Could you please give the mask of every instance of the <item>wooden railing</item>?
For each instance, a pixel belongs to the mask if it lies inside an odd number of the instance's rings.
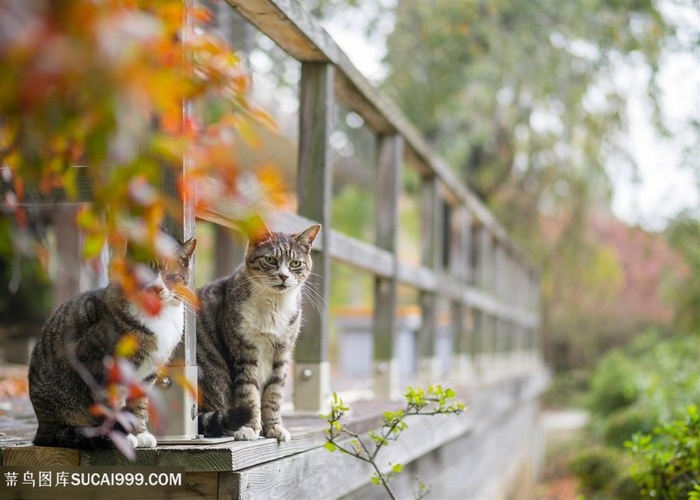
[[[438,299],[450,301],[454,347],[452,370],[456,382],[465,382],[478,350],[482,352],[519,352],[536,349],[539,324],[539,278],[537,270],[485,207],[431,148],[390,99],[371,85],[318,23],[294,0],[226,0],[229,5],[301,64],[297,188],[298,214],[277,213],[268,224],[275,230],[296,231],[319,222],[324,228],[314,247],[315,287],[323,300],[318,300],[319,312],[308,310],[295,351],[294,406],[297,411],[319,411],[328,400],[330,383],[328,295],[331,281],[330,262],[334,260],[372,274],[375,282],[373,330],[374,356],[374,391],[377,396],[394,396],[399,388],[397,357],[397,325],[398,285],[406,285],[420,291],[421,325],[417,340],[420,378],[426,382],[436,381],[436,340]],[[361,116],[375,134],[378,146],[376,194],[376,235],[374,246],[331,229],[331,185],[332,175],[330,138],[335,100]],[[420,173],[423,236],[420,267],[399,260],[399,202],[404,164]],[[196,214],[200,218],[226,226],[240,211],[224,198],[211,202],[217,193],[215,180],[198,188],[197,196],[209,199],[209,209]],[[191,340],[196,333],[188,328],[185,335]]]
[[[397,355],[398,287],[403,284],[420,292],[421,323],[417,338],[419,377],[426,384],[437,380],[436,346],[439,301],[449,301],[453,344],[451,374],[455,385],[475,381],[468,378],[488,371],[497,364],[508,364],[514,353],[537,355],[539,321],[539,278],[537,269],[471,191],[466,188],[387,96],[373,87],[316,21],[294,0],[227,0],[227,4],[301,64],[297,187],[298,213],[276,213],[268,222],[272,229],[297,232],[316,222],[324,226],[314,245],[314,287],[320,296],[318,312],[306,304],[302,329],[295,350],[293,403],[296,411],[316,413],[325,407],[330,396],[329,315],[330,264],[332,259],[374,276],[373,339],[374,394],[379,397],[395,396],[400,388]],[[332,155],[330,141],[336,100],[362,117],[376,137],[377,147],[375,244],[360,241],[334,229],[331,216]],[[399,259],[399,202],[404,168],[416,169],[420,177],[422,239],[420,266]],[[215,179],[197,185],[196,197],[206,199],[208,209],[194,213],[195,202],[184,203],[179,217],[167,220],[167,227],[183,241],[194,235],[196,217],[225,227],[241,216],[241,208],[222,195]],[[163,394],[170,410],[166,435],[189,439],[196,435],[196,402],[191,392],[174,384]],[[183,343],[170,366],[171,377],[185,377],[193,388],[197,386],[195,313],[187,311]],[[164,169],[163,191],[177,197],[175,176],[169,167]],[[92,188],[83,176],[77,175],[81,199],[90,200]],[[61,297],[80,291],[74,282],[61,293]],[[75,250],[68,258],[80,259]]]

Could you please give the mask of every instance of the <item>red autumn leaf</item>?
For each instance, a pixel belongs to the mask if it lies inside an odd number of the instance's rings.
[[[119,383],[122,377],[120,368],[119,364],[115,362],[115,359],[110,356],[106,356],[103,361],[105,368],[105,372],[106,378],[109,383]]]
[[[142,398],[147,396],[147,392],[139,385],[141,384],[136,384],[132,383],[127,386],[127,390],[126,399],[127,401],[131,401]]]
[[[138,306],[149,316],[156,316],[160,314],[163,305],[161,299],[155,291],[149,289],[138,293],[136,296]]]

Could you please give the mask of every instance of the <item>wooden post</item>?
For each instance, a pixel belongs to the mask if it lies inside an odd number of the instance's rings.
[[[467,287],[469,272],[469,244],[471,223],[469,214],[464,207],[454,207],[451,212],[450,229],[451,233],[449,253],[449,268],[452,278],[458,280],[460,287]],[[466,306],[461,297],[451,302],[451,309],[453,350],[451,370],[455,382],[459,384],[465,383],[469,375],[470,367],[468,349],[468,337],[469,333],[466,322]]]
[[[403,158],[403,137],[396,135],[379,135],[376,199],[377,225],[376,230],[376,246],[393,253],[393,269],[391,278],[375,277],[374,312],[374,391],[376,396],[394,398],[399,395],[399,369],[397,355],[397,340],[398,330],[397,326],[398,284],[397,276],[398,268],[398,254],[399,199],[401,188],[401,174]]]
[[[163,384],[161,390],[164,406],[167,410],[167,418],[162,419],[163,427],[159,430],[159,443],[165,443],[169,439],[194,439],[197,434],[197,393],[198,387],[196,349],[196,317],[192,307],[184,307],[184,326],[183,339],[175,351],[167,369],[167,376],[174,381],[186,381],[182,383]],[[161,190],[164,195],[176,201],[177,213],[166,215],[163,225],[170,232],[182,243],[193,237],[195,233],[194,203],[192,199],[183,199],[180,190],[180,181],[189,182],[187,174],[189,167],[187,158],[183,158],[181,165],[177,168],[167,165],[161,166]],[[193,0],[182,0],[185,8],[185,17],[183,24],[186,31],[191,20]],[[182,108],[183,125],[187,118],[192,116],[193,108],[191,103],[183,101]],[[194,269],[195,255],[190,261],[190,277],[188,286],[194,289]]]
[[[493,243],[493,238],[486,227],[482,225],[480,231],[480,253],[479,268],[480,288],[486,293],[493,294],[493,274],[494,266]]]
[[[319,222],[323,226],[320,235],[323,252],[313,251],[314,273],[309,280],[320,296],[318,313],[307,302],[304,307],[302,328],[295,349],[294,404],[296,410],[317,412],[326,406],[330,395],[330,368],[328,357],[329,318],[328,309],[330,270],[331,191],[332,173],[329,139],[332,128],[334,96],[333,91],[333,80],[334,68],[331,64],[303,62],[300,86],[300,114],[298,179],[297,190],[299,214]]]
[[[442,241],[442,220],[440,208],[441,201],[439,196],[437,179],[433,176],[424,176],[422,180],[422,231],[423,235],[422,246],[422,264],[435,271],[440,268],[441,252],[438,244]],[[437,334],[437,323],[438,307],[436,294],[432,292],[422,292],[420,296],[422,319],[417,341],[418,363],[418,376],[421,384],[434,384],[439,376],[435,345]]]
[[[80,282],[79,278],[80,272],[82,249],[80,234],[75,220],[76,210],[71,207],[57,209],[55,220],[56,243],[58,258],[57,274],[54,283],[53,300],[54,309],[74,295],[80,292]]]
[[[197,433],[197,396],[179,383],[174,383],[161,391],[168,414],[163,420],[164,428],[160,430],[159,442],[165,443],[170,439],[194,438]],[[174,168],[164,165],[161,169],[161,190],[168,197],[176,201],[181,210],[175,215],[170,214],[165,218],[164,227],[180,241],[184,242],[195,235],[195,222],[193,200],[182,200],[179,189],[178,176],[186,177],[188,166],[185,158],[181,168],[177,173]],[[167,370],[167,375],[173,380],[185,380],[196,393],[197,387],[196,333],[196,316],[191,307],[185,307],[185,315],[183,340],[176,350]],[[194,272],[191,272],[189,286],[194,289]],[[190,262],[190,269],[194,270],[194,257]]]
[[[227,227],[215,224],[214,229],[214,278],[231,275],[243,261],[245,250],[245,243],[242,236],[238,238],[233,234],[233,230]]]

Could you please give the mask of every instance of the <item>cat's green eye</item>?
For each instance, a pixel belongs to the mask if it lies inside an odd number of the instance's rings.
[[[291,269],[297,269],[301,268],[302,264],[301,261],[297,260],[291,260],[289,263],[290,270]]]
[[[277,263],[277,261],[275,257],[269,256],[265,256],[264,259],[265,263],[269,264],[270,265],[276,265]]]

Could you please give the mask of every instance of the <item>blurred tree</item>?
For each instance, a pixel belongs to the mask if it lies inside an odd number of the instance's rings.
[[[652,0],[575,2],[527,1],[414,2],[399,0],[396,10],[396,26],[388,41],[388,53],[385,60],[390,72],[383,87],[469,185],[489,205],[510,232],[536,260],[543,272],[543,325],[546,355],[551,360],[554,346],[561,339],[568,345],[588,336],[575,318],[595,317],[599,308],[612,299],[622,277],[621,262],[595,239],[590,229],[591,211],[606,211],[611,191],[604,160],[614,158],[634,169],[633,161],[622,145],[627,90],[617,75],[632,65],[650,67],[649,95],[654,106],[656,125],[661,128],[655,76],[663,43],[670,29]],[[539,232],[548,233],[543,239],[531,237]]]

